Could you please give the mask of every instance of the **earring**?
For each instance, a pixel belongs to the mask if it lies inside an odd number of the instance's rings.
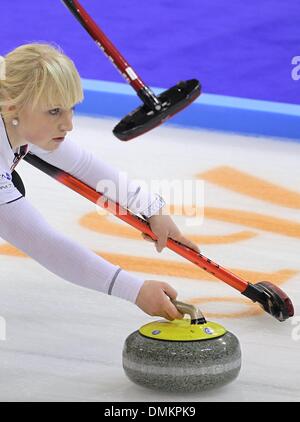
[[[19,122],[18,118],[16,118],[12,120],[12,125],[14,126],[18,126]]]

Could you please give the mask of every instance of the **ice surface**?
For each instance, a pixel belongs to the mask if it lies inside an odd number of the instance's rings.
[[[139,238],[119,237],[93,230],[81,218],[90,214],[97,221],[95,206],[24,162],[18,168],[27,189],[27,197],[44,215],[52,225],[80,243],[101,254],[112,254],[117,262],[129,262],[127,270],[132,271],[132,262],[139,262],[143,269],[135,274],[146,278],[167,281],[179,291],[178,299],[199,304],[206,317],[220,323],[239,337],[242,350],[242,369],[236,381],[222,388],[196,395],[178,395],[158,393],[134,385],[126,377],[122,368],[122,348],[126,337],[142,325],[158,318],[151,318],[130,303],[70,284],[52,274],[31,259],[16,255],[14,249],[3,249],[6,243],[0,239],[0,256],[1,278],[0,297],[1,333],[6,327],[6,340],[0,340],[0,401],[266,401],[299,401],[300,397],[300,266],[299,257],[300,219],[299,206],[283,205],[280,199],[289,195],[292,203],[300,199],[300,144],[267,139],[189,130],[164,126],[128,143],[119,142],[111,133],[116,121],[76,116],[72,139],[120,169],[128,172],[131,178],[145,179],[149,184],[153,180],[194,180],[209,170],[222,171],[222,166],[228,166],[236,172],[242,192],[229,185],[225,187],[211,181],[204,181],[204,196],[205,216],[203,224],[196,224],[198,220],[175,215],[174,219],[186,236],[203,236],[199,246],[204,254],[225,267],[251,278],[252,283],[261,274],[282,287],[291,297],[295,306],[295,318],[284,323],[278,322],[224,283],[207,277],[206,273],[189,264],[194,276],[182,272],[187,261],[167,250],[158,255],[153,245]],[[258,178],[258,192],[267,181],[278,199],[276,203],[248,194],[241,173]],[[108,216],[105,221],[121,225],[115,217]],[[224,238],[237,234],[237,239],[225,243]],[[247,221],[239,219],[243,212],[249,212]],[[224,211],[231,210],[232,218],[224,218]],[[161,273],[153,274],[152,268],[162,268]],[[282,189],[277,195],[274,189],[274,185]],[[172,264],[179,263],[179,269],[172,269]],[[267,221],[276,218],[272,227]],[[249,234],[239,238],[244,231]]]

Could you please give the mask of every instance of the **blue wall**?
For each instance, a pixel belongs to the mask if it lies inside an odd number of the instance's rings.
[[[239,0],[156,0],[152,1],[134,0],[81,0],[82,3],[118,47],[130,63],[150,86],[169,87],[182,79],[197,78],[201,81],[205,93],[225,95],[280,102],[299,104],[300,92],[300,81],[294,81],[291,76],[292,66],[291,61],[294,56],[300,56],[300,0],[254,0],[250,2]],[[51,41],[60,45],[75,62],[83,78],[119,82],[123,79],[74,18],[59,0],[1,0],[0,39],[0,55],[4,55],[10,50],[21,44],[34,41]]]

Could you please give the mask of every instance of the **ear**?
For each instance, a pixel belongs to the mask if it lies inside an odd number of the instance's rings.
[[[2,106],[2,110],[4,113],[8,113],[13,112],[16,110],[16,106],[12,106],[6,107],[8,106]]]

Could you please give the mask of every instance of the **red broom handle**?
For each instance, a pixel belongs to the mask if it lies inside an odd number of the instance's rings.
[[[96,43],[104,52],[111,60],[124,77],[137,92],[146,87],[144,83],[125,59],[117,48],[113,44],[79,2],[78,0],[61,0],[71,12],[90,35]]]

